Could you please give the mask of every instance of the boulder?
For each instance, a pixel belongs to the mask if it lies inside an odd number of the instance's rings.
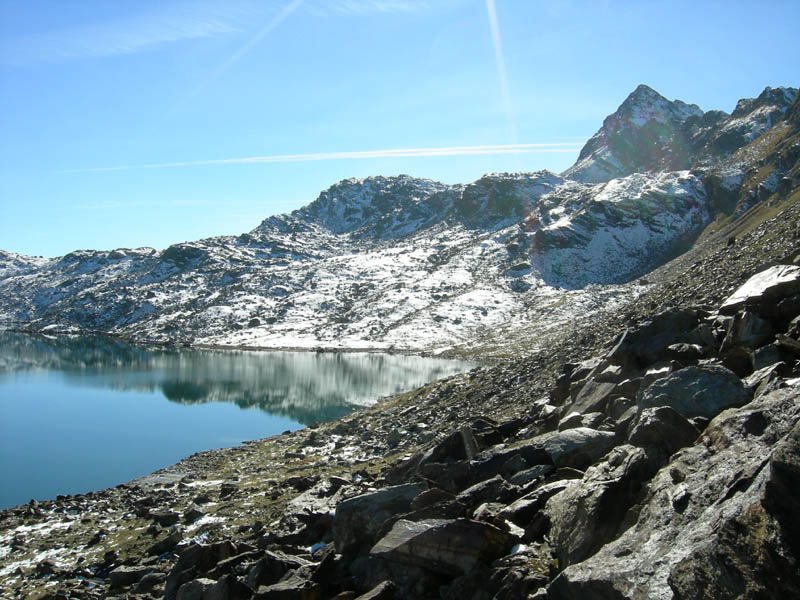
[[[553,482],[549,482],[541,485],[531,492],[520,498],[510,504],[498,514],[499,518],[509,520],[521,527],[527,527],[537,512],[542,509],[550,498],[567,488],[569,483],[566,479]]]
[[[785,384],[780,374],[786,369],[785,363],[777,363],[766,367],[765,367],[753,373],[745,379],[745,383],[749,389],[753,390],[754,398],[785,386]]]
[[[750,401],[752,397],[751,393],[734,373],[725,367],[710,364],[696,367],[687,367],[656,381],[641,393],[637,399],[639,410],[660,406],[669,406],[685,417],[713,417],[726,408],[741,406]]]
[[[474,457],[478,450],[477,442],[470,427],[464,426],[450,435],[427,451],[423,456],[419,464],[423,465],[427,463],[438,463],[462,460],[470,460]]]
[[[589,598],[639,599],[644,598],[781,598],[800,597],[800,533],[796,519],[800,506],[795,490],[800,486],[800,451],[798,445],[800,414],[800,391],[789,389],[771,393],[741,408],[729,408],[712,420],[698,443],[677,453],[652,479],[635,523],[615,540],[607,544],[590,557],[563,570],[548,588],[549,600],[575,600]]]
[[[751,354],[751,366],[753,371],[755,372],[778,363],[783,362],[784,358],[778,343],[772,343],[762,346]]]
[[[413,522],[402,519],[397,521],[388,534],[376,543],[370,551],[370,555],[380,557],[393,562],[417,566],[446,575],[460,575],[468,572],[480,563],[487,563],[506,554],[518,539],[491,524],[464,519],[450,520],[433,519]]]
[[[519,471],[508,477],[507,480],[512,484],[518,486],[526,486],[532,482],[542,477],[544,477],[555,471],[555,465],[537,465],[530,468]]]
[[[200,578],[188,582],[180,586],[177,592],[176,600],[204,600],[204,595],[210,592],[211,588],[216,585],[215,580]]]
[[[562,431],[573,428],[580,427],[597,428],[605,419],[605,414],[601,412],[596,412],[584,413],[574,412],[569,414],[560,421],[558,425],[558,430]]]
[[[178,523],[181,515],[174,511],[165,510],[167,511],[150,511],[150,518],[163,527],[168,527]]]
[[[772,339],[775,332],[770,322],[760,317],[752,311],[745,310],[736,314],[730,326],[720,349],[720,354],[724,355],[736,347],[743,347],[749,350],[754,350],[760,347]]]
[[[375,536],[384,522],[393,515],[410,512],[412,500],[426,489],[420,484],[407,484],[385,488],[378,491],[353,497],[338,504],[333,521],[333,532],[336,551],[340,553],[356,551],[362,546],[371,546]]]
[[[321,600],[323,597],[323,590],[320,584],[305,577],[303,571],[292,571],[280,581],[274,584],[267,586],[260,586],[252,596],[252,600]]]
[[[390,581],[383,581],[368,592],[357,597],[355,600],[393,600],[397,587]]]
[[[601,431],[584,427],[579,427],[562,431],[548,433],[534,438],[551,458],[553,464],[557,467],[570,467],[582,470],[595,462],[609,451],[615,443],[615,436],[612,432]]]
[[[582,414],[597,412],[604,412],[609,399],[612,395],[616,394],[617,383],[611,382],[601,382],[594,379],[590,379],[581,387],[574,400],[566,406],[565,413],[571,413],[576,412]]]
[[[612,365],[644,367],[667,357],[668,346],[689,340],[688,334],[695,329],[704,313],[697,309],[687,308],[669,310],[659,314],[635,329],[628,329],[619,339],[606,358]]]
[[[175,527],[168,533],[157,540],[147,548],[146,553],[149,556],[157,556],[173,550],[178,544],[182,540],[183,534],[180,528]]]
[[[456,501],[461,503],[471,510],[483,503],[493,501],[505,503],[520,495],[519,488],[510,484],[501,476],[498,475],[492,478],[476,484],[465,490],[456,496]]]
[[[309,567],[313,564],[306,560],[296,556],[290,555],[278,550],[266,550],[263,557],[258,560],[248,569],[246,583],[252,589],[256,589],[262,586],[269,586],[274,584],[281,580],[288,572],[303,568]]]
[[[642,449],[629,445],[623,445],[612,450],[605,461],[587,470],[583,478],[574,482],[548,500],[544,511],[550,522],[549,538],[562,568],[580,561],[592,555],[605,544],[615,538],[624,526],[624,519],[628,510],[634,503],[646,482],[658,468]]]
[[[790,265],[775,265],[753,276],[724,301],[720,308],[720,313],[727,314],[733,314],[745,306],[755,306],[768,301],[774,303],[779,299],[785,298],[800,293],[800,266]]]
[[[628,440],[632,445],[645,448],[654,447],[661,449],[669,456],[673,454],[681,448],[692,444],[699,437],[700,433],[698,429],[682,415],[669,406],[661,406],[642,410],[631,429]]]
[[[134,584],[141,580],[147,574],[152,571],[152,567],[136,565],[134,566],[127,566],[123,565],[116,568],[109,573],[109,580],[112,589],[116,589]]]

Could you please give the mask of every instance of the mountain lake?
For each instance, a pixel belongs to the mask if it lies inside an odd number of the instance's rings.
[[[42,500],[111,487],[173,464],[195,452],[228,446],[335,419],[385,396],[408,391],[425,383],[474,368],[477,363],[398,354],[217,350],[136,346],[105,337],[46,337],[0,332],[0,509],[18,505],[31,499]]]

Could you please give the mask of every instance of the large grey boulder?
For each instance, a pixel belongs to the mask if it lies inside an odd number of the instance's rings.
[[[606,543],[615,538],[623,527],[624,517],[647,481],[660,465],[654,464],[643,449],[629,445],[623,445],[614,449],[603,462],[588,469],[582,480],[575,480],[561,492],[550,498],[544,510],[551,524],[549,538],[562,568],[591,556]]]
[[[710,419],[726,408],[742,406],[751,400],[752,394],[732,371],[719,365],[704,365],[697,367],[687,367],[656,381],[641,393],[637,399],[637,404],[641,410],[652,407],[668,406],[687,418],[702,416]]]
[[[682,415],[669,406],[661,406],[642,410],[631,429],[628,439],[632,445],[645,448],[658,448],[662,450],[669,456],[682,448],[692,444],[700,434],[699,430]]]
[[[549,600],[575,600],[587,598],[634,599],[745,598],[781,598],[800,597],[800,536],[796,516],[800,511],[796,490],[800,488],[800,391],[789,389],[771,393],[739,409],[728,409],[711,421],[698,443],[681,451],[653,477],[635,524],[592,556],[563,570],[548,588]]]
[[[733,314],[743,307],[756,305],[800,293],[800,266],[792,265],[775,265],[753,276],[724,301],[720,308],[720,312],[724,314]]]
[[[704,313],[696,309],[690,308],[676,308],[664,312],[655,316],[635,329],[628,329],[619,339],[606,358],[611,364],[643,367],[668,357],[668,348],[673,344],[690,341],[689,332],[695,329]]]
[[[556,467],[569,467],[584,470],[603,456],[615,445],[615,435],[611,432],[601,431],[584,427],[578,427],[571,429],[544,434],[535,438],[549,456]]]
[[[428,570],[446,575],[459,575],[469,572],[478,564],[487,563],[508,553],[517,540],[514,536],[490,524],[465,519],[449,520],[433,519],[414,522],[401,519],[395,523],[391,530],[371,549],[370,554],[394,562],[421,567]]]
[[[406,484],[384,488],[378,491],[354,497],[342,502],[337,506],[333,522],[333,532],[336,551],[340,553],[356,551],[361,547],[372,545],[374,536],[378,533],[383,523],[395,514],[408,513],[411,509],[411,501],[427,488],[420,484]]]

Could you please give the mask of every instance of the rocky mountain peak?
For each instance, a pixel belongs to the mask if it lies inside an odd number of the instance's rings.
[[[364,228],[393,213],[404,213],[435,193],[445,191],[450,186],[430,180],[417,178],[406,175],[376,176],[363,179],[351,178],[340,181],[321,193],[316,200],[307,206],[293,213],[293,215],[314,222],[335,234],[348,233]]]
[[[577,162],[562,174],[566,177],[587,183],[599,183],[638,172],[685,169],[689,166],[691,157],[691,146],[688,139],[686,121],[691,118],[701,118],[704,113],[697,105],[685,103],[679,100],[670,101],[648,86],[641,84],[631,93],[614,113],[605,119],[602,126],[582,149]]]
[[[696,157],[695,162],[709,163],[732,154],[760,136],[770,128],[785,118],[789,109],[798,96],[798,89],[789,87],[766,87],[757,98],[746,98],[739,100],[730,116],[711,127],[705,129],[698,135],[696,127],[692,134]]]
[[[731,116],[734,118],[740,118],[745,116],[757,109],[762,108],[772,109],[784,113],[797,97],[799,89],[782,86],[774,88],[767,86],[757,98],[744,98],[739,100]]]
[[[651,120],[662,123],[674,121],[683,121],[692,116],[702,116],[703,112],[697,105],[684,103],[680,100],[670,101],[647,85],[640,84],[626,99],[614,114],[608,118],[627,119],[639,126],[643,126]]]

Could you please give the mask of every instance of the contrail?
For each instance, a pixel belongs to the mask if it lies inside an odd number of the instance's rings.
[[[503,54],[501,41],[494,0],[486,0],[486,4],[494,49],[496,65],[500,84],[500,89],[509,132],[512,142],[516,142],[517,138],[516,126],[515,126]]]
[[[434,157],[484,155],[542,153],[567,153],[579,151],[581,145],[573,142],[464,146],[429,148],[409,148],[377,150],[278,155],[172,162],[117,166],[72,169],[57,171],[61,173],[79,173],[155,169],[201,166],[295,162],[365,159],[420,157]]]
[[[304,0],[294,0],[288,4],[246,43],[225,61],[221,66],[214,70],[204,83],[199,86],[201,88],[208,84],[208,82],[216,78],[231,67],[235,63],[252,50],[264,37],[275,29],[279,25],[301,5]]]

